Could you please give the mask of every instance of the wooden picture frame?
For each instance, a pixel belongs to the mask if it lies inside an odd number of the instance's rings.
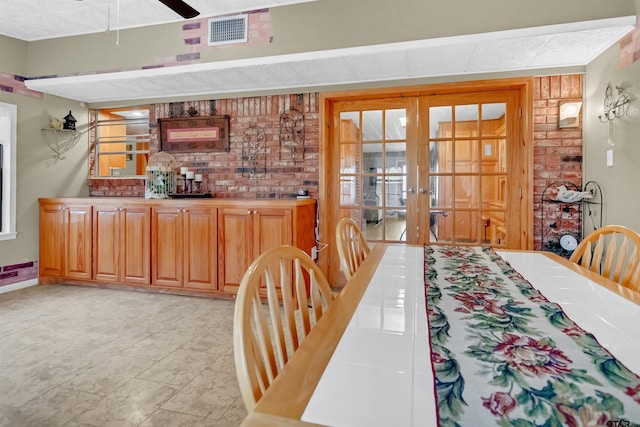
[[[229,125],[230,121],[228,115],[222,116],[205,116],[191,117],[169,118],[158,119],[158,127],[159,151],[172,152],[222,152],[229,151]]]

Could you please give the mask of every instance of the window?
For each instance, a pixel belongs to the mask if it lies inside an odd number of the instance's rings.
[[[17,106],[0,102],[0,240],[16,239],[16,138]]]
[[[95,129],[95,156],[96,160],[93,175],[100,177],[140,176],[145,175],[149,152],[150,135],[149,130],[149,110],[146,106],[127,109],[97,110]]]

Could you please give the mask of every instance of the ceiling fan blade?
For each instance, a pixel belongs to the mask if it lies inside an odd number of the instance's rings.
[[[200,13],[185,2],[181,0],[158,0],[162,3],[171,9],[184,18],[187,19],[193,18],[199,15]]]

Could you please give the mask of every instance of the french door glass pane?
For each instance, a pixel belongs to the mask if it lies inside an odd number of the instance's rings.
[[[359,195],[359,191],[360,186],[358,185],[359,177],[355,176],[344,176],[344,175],[340,177],[340,206],[352,206],[360,204]]]
[[[382,124],[382,110],[375,110],[371,111],[362,111],[363,133],[363,139],[366,141],[370,141],[374,140],[378,141],[383,139]]]
[[[354,144],[346,143],[344,144],[340,144],[340,173],[356,173],[360,172],[359,167],[361,163],[360,157],[361,149],[361,144]]]
[[[406,176],[395,176],[387,175],[385,178],[385,197],[384,204],[386,207],[401,208],[405,209],[406,203]]]
[[[479,127],[478,123],[479,113],[479,106],[474,104],[475,105],[459,105],[455,106],[455,138],[461,138],[479,136]]]
[[[450,243],[453,241],[452,235],[453,227],[453,214],[451,211],[439,210],[431,210],[429,216],[429,242]]]
[[[456,208],[479,208],[479,176],[469,175],[470,176],[460,175],[456,175],[455,180],[455,204]]]
[[[455,152],[455,164],[454,169],[455,173],[465,173],[478,172],[480,167],[479,143],[479,140],[454,140]]]
[[[406,140],[406,109],[394,109],[392,110],[385,110],[385,140]]]
[[[362,145],[364,153],[363,154],[363,173],[375,173],[381,170],[383,165],[382,152],[383,148],[383,144],[377,143],[371,144],[364,144]]]
[[[454,170],[452,168],[453,148],[453,141],[430,141],[429,146],[429,173],[450,173]]]
[[[453,204],[453,176],[429,176],[430,184],[429,188],[430,194],[430,208],[451,208]]]
[[[451,124],[453,120],[452,106],[441,106],[437,107],[429,107],[429,122],[430,138],[439,138],[443,132],[449,132],[449,136],[451,136]]]

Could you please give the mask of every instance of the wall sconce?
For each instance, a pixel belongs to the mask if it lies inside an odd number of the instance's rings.
[[[612,147],[615,146],[615,141],[613,133],[613,120],[624,117],[630,100],[627,94],[623,93],[624,89],[620,86],[615,86],[617,93],[614,97],[610,84],[608,84],[605,91],[605,95],[603,103],[603,114],[598,116],[599,120],[603,123],[609,123],[609,136],[607,140],[607,145]]]
[[[559,104],[559,128],[575,128],[579,127],[579,114],[582,106],[582,102],[565,102]]]

